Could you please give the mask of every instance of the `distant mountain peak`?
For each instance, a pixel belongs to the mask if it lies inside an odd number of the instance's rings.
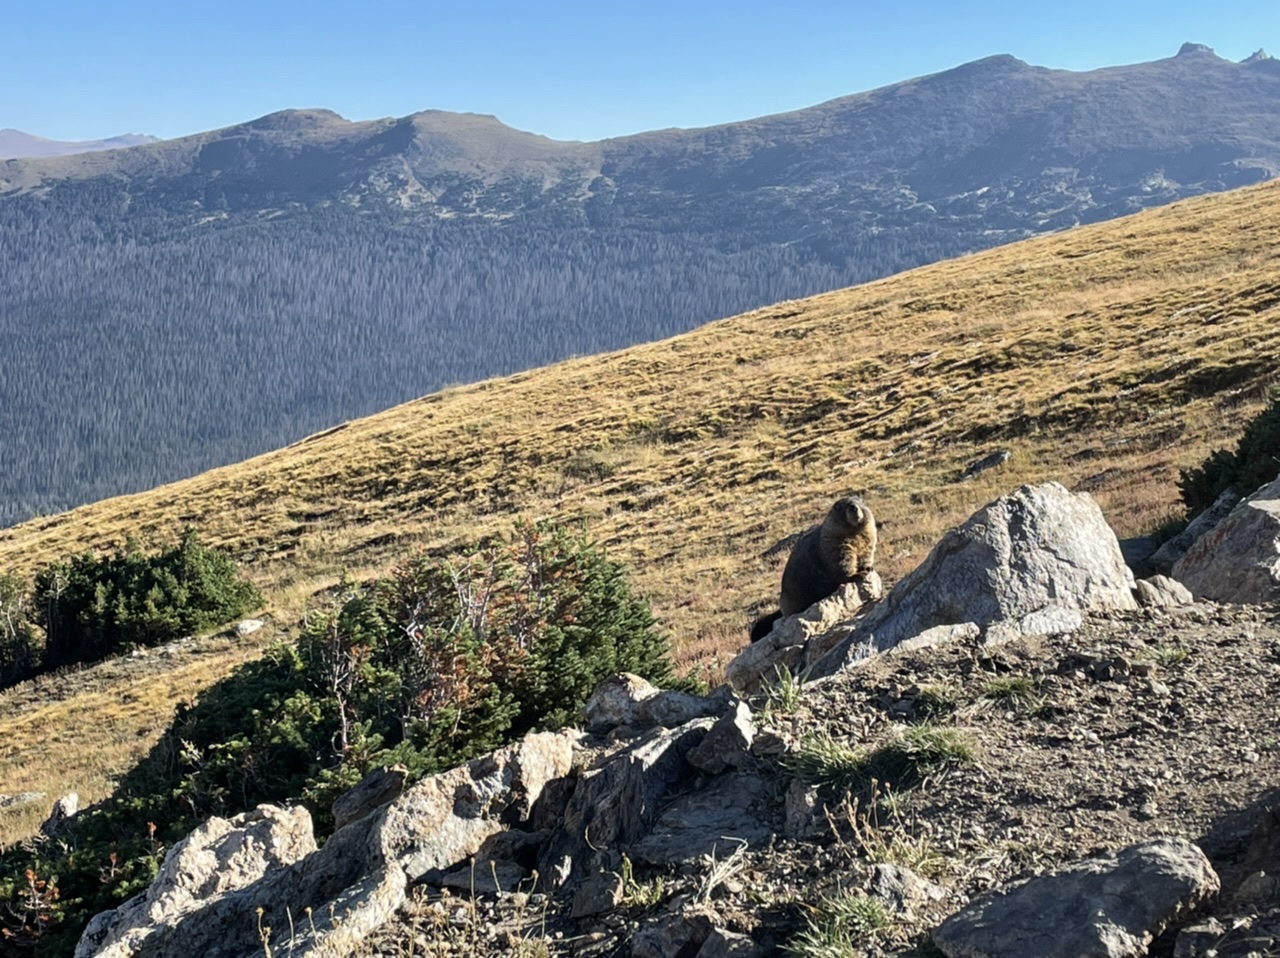
[[[1198,54],[1207,54],[1216,56],[1214,49],[1206,44],[1190,42],[1184,42],[1178,51],[1177,56],[1181,57]]]
[[[107,150],[121,149],[159,141],[156,136],[128,133],[99,140],[85,141],[64,141],[54,140],[10,128],[0,129],[0,160],[20,158],[41,158]]]
[[[334,111],[321,108],[305,108],[301,109],[286,109],[270,113],[244,125],[258,129],[297,131],[306,131],[324,127],[343,125],[349,125],[349,121]]]
[[[1273,59],[1264,49],[1260,48],[1241,62],[1247,64],[1271,60]]]

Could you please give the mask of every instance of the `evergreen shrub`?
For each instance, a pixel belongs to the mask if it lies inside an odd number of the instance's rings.
[[[226,623],[261,605],[261,596],[255,586],[238,575],[235,562],[227,553],[204,546],[195,530],[187,528],[178,544],[153,555],[145,555],[132,539],[109,556],[87,552],[41,569],[35,578],[34,604],[46,634],[45,668],[54,668],[77,662],[92,662],[134,647],[157,645]]]

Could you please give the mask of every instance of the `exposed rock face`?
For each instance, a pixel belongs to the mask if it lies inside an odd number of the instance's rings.
[[[1149,578],[1138,580],[1135,585],[1134,596],[1143,607],[1152,608],[1168,608],[1192,604],[1195,598],[1186,587],[1176,580],[1163,575],[1156,575]]]
[[[1200,537],[1218,525],[1232,510],[1240,500],[1239,494],[1232,489],[1228,489],[1221,493],[1212,505],[1194,518],[1183,531],[1166,542],[1147,558],[1147,562],[1156,573],[1170,574],[1174,566]]]
[[[212,818],[170,849],[157,876],[148,890],[113,910],[99,914],[90,922],[75,952],[77,958],[95,955],[105,958],[166,953],[168,945],[157,947],[157,940],[177,939],[176,928],[187,915],[198,914],[206,903],[250,887],[275,867],[292,865],[316,851],[310,815],[302,808],[286,809],[264,805],[229,819]]]
[[[562,827],[542,853],[540,872],[558,886],[575,882],[600,869],[591,867],[596,852],[641,839],[657,817],[662,800],[690,774],[686,754],[700,742],[714,722],[704,717],[674,729],[658,729],[580,777],[564,813]]]
[[[190,958],[195,955],[246,958],[264,953],[254,916],[262,908],[262,924],[283,937],[282,929],[296,928],[290,953],[296,956],[346,955],[363,936],[382,925],[404,901],[409,882],[438,874],[475,853],[487,839],[526,817],[548,780],[564,776],[571,766],[574,733],[539,733],[459,768],[422,780],[398,800],[336,832],[317,852],[306,810],[265,806],[230,820],[212,819],[170,850],[156,880],[145,893],[92,920],[76,950],[76,958]],[[305,924],[297,921],[308,908],[311,916]]]
[[[948,533],[918,568],[907,576],[855,626],[853,632],[813,667],[813,676],[829,675],[881,651],[922,636],[930,642],[976,629],[990,643],[1018,636],[1072,631],[1081,623],[1081,610],[1130,610],[1138,608],[1132,594],[1134,579],[1124,560],[1116,538],[1093,499],[1086,493],[1073,494],[1056,482],[1035,486],[1024,486],[981,509],[960,528]]]
[[[933,934],[934,942],[948,958],[1081,958],[1127,958],[1146,954],[1148,945],[1170,920],[1219,891],[1219,879],[1199,847],[1178,838],[1161,838],[1134,845],[1118,853],[1101,856],[981,896],[941,925]]]
[[[399,797],[402,792],[408,769],[401,765],[373,769],[361,781],[338,797],[333,803],[332,808],[336,829],[360,818],[386,803]]]
[[[589,728],[598,734],[620,727],[642,730],[657,726],[673,728],[698,718],[720,716],[730,705],[730,691],[723,686],[710,696],[700,696],[673,690],[659,690],[642,677],[629,673],[621,673],[599,685],[583,707]]]
[[[844,584],[834,593],[798,615],[781,618],[766,636],[744,649],[726,666],[726,680],[733,689],[745,692],[756,692],[781,669],[803,672],[852,631],[854,618],[870,603],[880,599],[884,589],[879,574],[871,572],[852,582]]]
[[[1237,504],[1221,522],[1199,537],[1174,567],[1173,575],[1197,596],[1221,602],[1252,603],[1270,602],[1280,597],[1280,477]]]

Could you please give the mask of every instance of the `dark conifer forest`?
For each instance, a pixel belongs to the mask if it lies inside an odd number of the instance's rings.
[[[1280,72],[1271,60],[1236,64],[1196,49],[1155,63],[1082,74],[1042,70],[1005,56],[790,114],[705,130],[666,131],[593,144],[563,144],[506,128],[492,118],[438,113],[353,124],[325,111],[290,111],[224,130],[112,152],[0,163],[0,525],[168,481],[297,441],[308,434],[444,387],[675,334],[718,317],[859,282],[991,245],[1266,178],[1280,171]]]

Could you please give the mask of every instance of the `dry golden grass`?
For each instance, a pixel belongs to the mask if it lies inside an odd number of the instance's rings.
[[[45,792],[46,799],[0,809],[0,848],[34,833],[56,799],[71,790],[79,794],[82,806],[110,794],[118,777],[131,768],[159,739],[179,703],[228,674],[237,665],[261,653],[265,640],[256,636],[254,641],[206,638],[163,650],[151,650],[144,659],[121,658],[81,672],[41,677],[0,693],[0,790],[6,794]]]
[[[1149,530],[1175,511],[1177,471],[1234,440],[1276,379],[1280,325],[1280,183],[1203,198],[926,267],[867,285],[762,309],[672,339],[443,392],[328,430],[282,450],[138,495],[116,498],[0,531],[0,569],[25,572],[75,550],[112,546],[133,531],[145,540],[173,540],[186,522],[240,557],[285,622],[342,574],[373,575],[416,546],[445,552],[508,527],[516,516],[579,519],[629,569],[671,632],[680,659],[713,676],[742,641],[753,613],[775,601],[779,561],[760,557],[771,544],[821,517],[831,499],[852,489],[865,493],[884,522],[880,566],[890,580],[913,567],[943,532],[985,502],[1023,482],[1053,479],[1094,493],[1121,536]],[[965,464],[996,448],[1012,450],[1009,463],[970,482],[956,481]],[[0,742],[15,733],[0,721]]]

